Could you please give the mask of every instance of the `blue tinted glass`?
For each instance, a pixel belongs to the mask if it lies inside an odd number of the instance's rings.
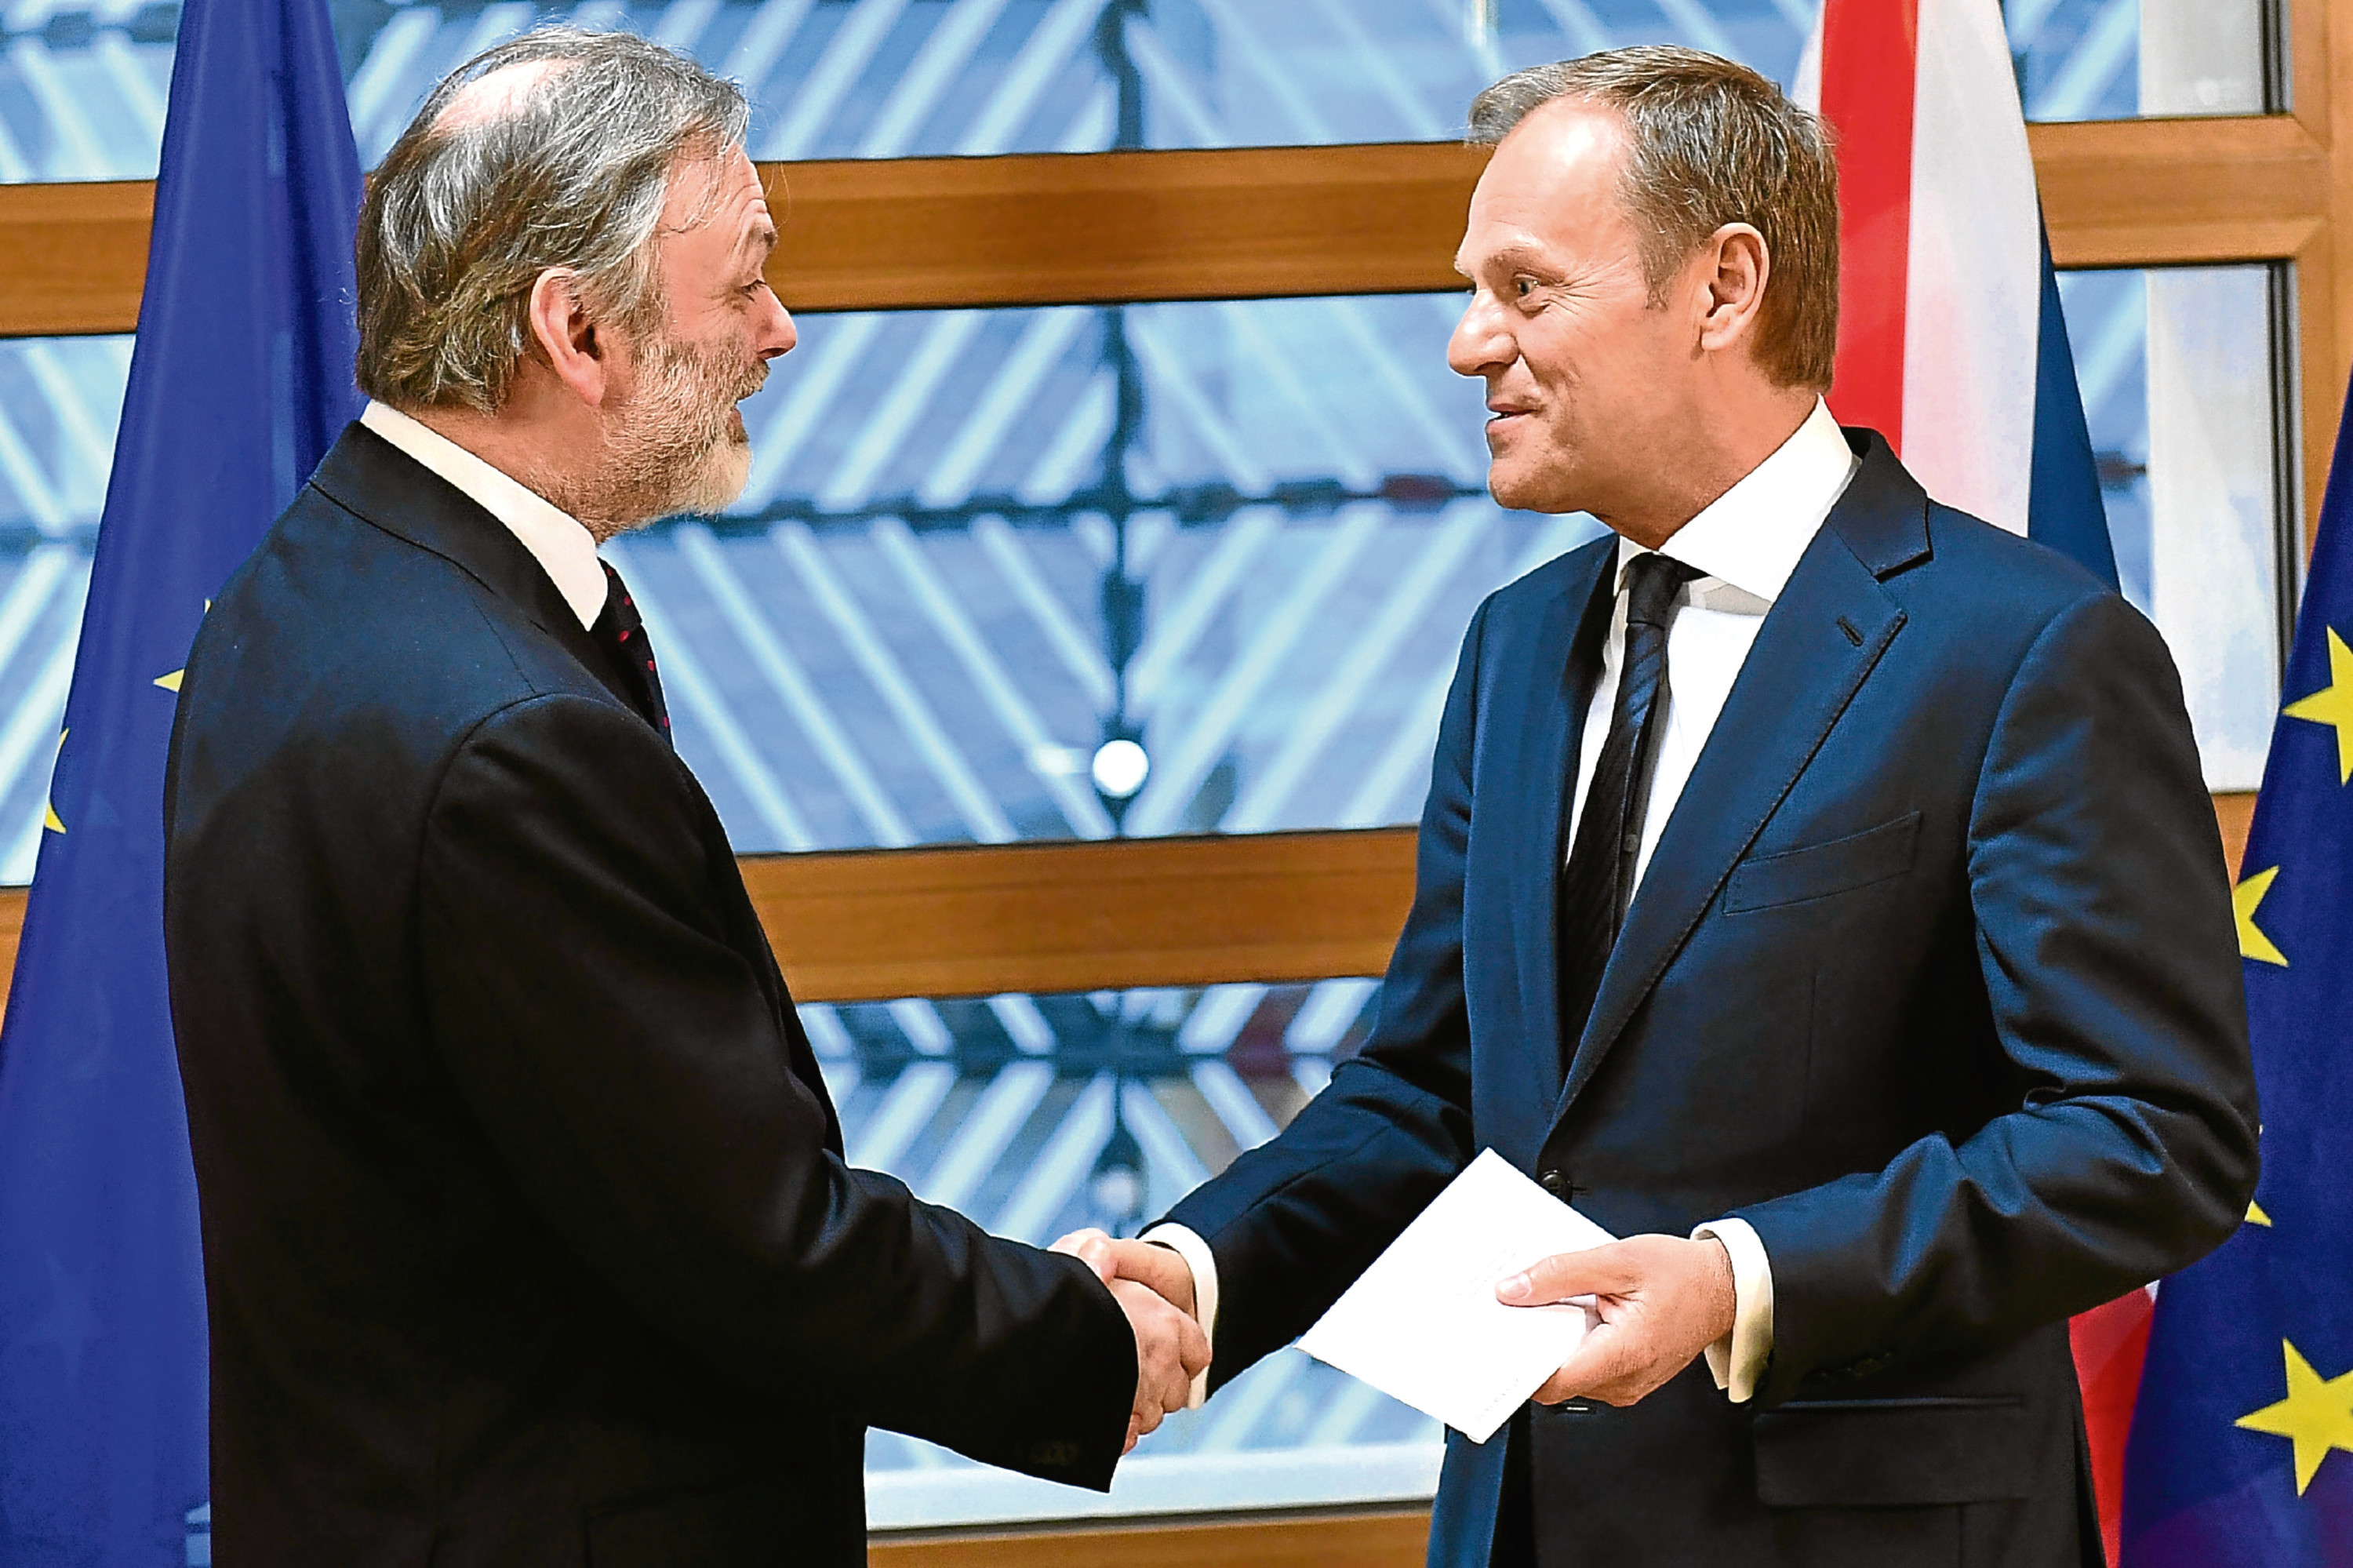
[[[2242,266],[2062,273],[2061,286],[2123,590],[2164,632],[2179,669],[2209,785],[2216,790],[2251,790],[2259,783],[2279,694],[2281,572],[2294,569],[2293,498],[2277,493],[2274,462],[2283,429],[2293,428],[2282,408],[2270,330],[2274,287],[2270,268]]]
[[[1813,0],[1318,0],[1275,7],[1240,0],[1158,0],[1141,7],[1089,0],[674,0],[666,3],[387,5],[384,0],[336,0],[333,8],[363,156],[379,157],[438,76],[479,49],[540,21],[628,27],[683,48],[748,86],[755,104],[753,148],[760,158],[871,156],[1448,139],[1459,133],[1472,94],[1509,69],[1619,45],[1673,40],[1738,58],[1785,83],[1791,79],[1818,5]],[[0,182],[153,176],[178,13],[174,0],[31,0],[7,9],[0,66]],[[2263,111],[2270,23],[2263,0],[2007,0],[2030,119]]]
[[[1591,523],[1503,513],[1482,495],[1480,389],[1444,368],[1454,296],[816,316],[747,413],[758,456],[754,485],[733,516],[660,524],[610,547],[651,614],[683,747],[744,851],[1379,824],[1418,813],[1441,697],[1468,616],[1484,592],[1592,535]],[[2253,787],[2277,687],[2278,550],[2267,270],[2254,267],[2065,274],[2062,283],[2126,588],[2173,642],[2214,789]],[[27,877],[128,358],[127,338],[0,343],[0,643],[28,674],[0,718],[0,880]],[[1138,742],[1149,773],[1131,795],[1096,786],[1097,754],[1116,739]]]
[[[1282,7],[1234,0],[1160,0],[1143,7],[1091,0],[769,0],[754,7],[679,0],[668,6],[588,7],[604,25],[625,25],[671,42],[746,85],[756,106],[751,147],[763,159],[860,157],[1449,139],[1460,134],[1472,95],[1511,69],[1626,43],[1674,39],[1741,58],[1786,81],[1794,69],[1813,10],[1805,0],[1693,0],[1663,7],[1647,0],[1314,0]],[[354,123],[365,156],[382,152],[435,78],[533,13],[519,5],[394,11],[353,79]]]
[[[2027,118],[2038,121],[2082,121],[2147,115],[2252,114],[2286,108],[2279,83],[2284,81],[2273,0],[2003,0]]]
[[[745,414],[756,451],[751,490],[729,518],[667,524],[607,546],[649,615],[681,744],[744,850],[1375,825],[1418,814],[1440,705],[1469,614],[1484,593],[1597,532],[1592,523],[1505,514],[1483,495],[1482,387],[1446,368],[1452,295],[816,316]],[[1141,788],[1107,768],[1118,756],[1122,740],[1141,747]]]
[[[1243,1150],[1268,1139],[1363,1042],[1377,984],[1345,979],[1307,986],[1256,986],[802,1008],[841,1111],[851,1162],[898,1173],[923,1197],[957,1207],[997,1234],[1040,1244],[1087,1224],[1131,1234]],[[1442,1452],[1436,1423],[1289,1349],[1246,1372],[1201,1411],[1176,1415],[1124,1462],[1108,1499],[987,1467],[894,1434],[876,1433],[869,1446],[869,1517],[877,1530],[1061,1517],[1085,1511],[1143,1513],[1427,1498]]]

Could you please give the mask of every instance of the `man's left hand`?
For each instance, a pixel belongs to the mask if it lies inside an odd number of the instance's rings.
[[[1588,1330],[1578,1348],[1533,1397],[1548,1404],[1585,1396],[1620,1406],[1632,1405],[1673,1378],[1706,1348],[1731,1332],[1736,1312],[1734,1277],[1729,1255],[1719,1242],[1650,1234],[1550,1257],[1497,1284],[1497,1298],[1509,1305],[1529,1307],[1588,1298],[1602,1321]]]

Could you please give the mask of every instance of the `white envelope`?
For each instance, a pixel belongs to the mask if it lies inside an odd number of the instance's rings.
[[[1482,1443],[1568,1358],[1596,1318],[1580,1306],[1512,1307],[1495,1298],[1495,1284],[1546,1256],[1600,1245],[1616,1239],[1546,1192],[1493,1150],[1483,1150],[1404,1231],[1298,1342],[1305,1351]]]

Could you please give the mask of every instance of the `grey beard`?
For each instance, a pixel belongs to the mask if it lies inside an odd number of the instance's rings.
[[[723,366],[716,355],[665,339],[647,346],[639,385],[625,407],[616,409],[602,447],[585,473],[576,471],[557,488],[571,494],[560,500],[557,490],[542,490],[586,525],[599,543],[659,518],[683,513],[715,514],[733,503],[749,479],[749,440],[735,430],[735,404],[765,382],[765,363],[750,376]]]

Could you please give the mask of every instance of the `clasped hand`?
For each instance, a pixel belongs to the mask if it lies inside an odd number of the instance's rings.
[[[1132,1450],[1140,1437],[1156,1428],[1166,1414],[1187,1406],[1193,1379],[1211,1362],[1209,1340],[1193,1316],[1195,1298],[1190,1269],[1176,1252],[1145,1242],[1114,1239],[1100,1230],[1086,1229],[1061,1237],[1049,1250],[1077,1256],[1092,1267],[1126,1315],[1136,1341],[1138,1378],[1124,1453]]]
[[[1584,1336],[1577,1348],[1532,1398],[1547,1405],[1586,1396],[1617,1406],[1631,1405],[1672,1379],[1707,1347],[1731,1332],[1737,1303],[1730,1258],[1721,1242],[1648,1234],[1545,1259],[1496,1285],[1498,1299],[1521,1308],[1586,1299],[1601,1320]]]

